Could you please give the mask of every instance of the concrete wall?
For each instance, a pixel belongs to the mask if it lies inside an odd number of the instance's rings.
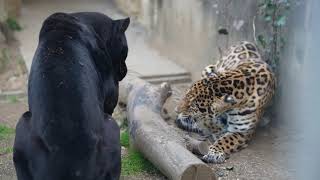
[[[151,45],[158,49],[164,55],[168,56],[187,69],[192,73],[194,79],[198,79],[201,71],[205,66],[215,61],[216,57],[219,57],[218,46],[225,48],[229,46],[233,43],[240,40],[253,40],[253,20],[257,13],[257,0],[115,0],[119,8],[128,15],[135,18],[148,29],[150,33]],[[226,28],[230,35],[220,35],[217,31],[221,28]],[[263,29],[256,18],[256,31],[258,32]]]
[[[6,20],[9,16],[12,17],[17,17],[21,14],[20,13],[22,2],[21,0],[0,0],[0,22],[2,22]]]
[[[3,22],[7,17],[6,5],[5,0],[0,0],[0,22]]]
[[[319,153],[320,143],[319,138],[320,130],[319,132],[320,123],[319,118],[320,96],[320,86],[319,81],[320,73],[319,69],[320,65],[319,56],[320,26],[319,22],[320,12],[320,0],[304,0],[292,13],[291,22],[289,22],[289,39],[287,51],[284,57],[281,66],[282,95],[281,111],[283,115],[283,120],[286,124],[286,128],[294,128],[296,142],[291,149],[297,152],[297,158],[289,159],[289,164],[297,169],[296,175],[296,179],[319,179],[319,168],[320,162]]]

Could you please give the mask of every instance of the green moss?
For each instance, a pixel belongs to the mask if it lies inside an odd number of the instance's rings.
[[[0,139],[6,138],[14,134],[15,130],[4,125],[1,125],[0,123]]]
[[[122,161],[122,174],[123,176],[134,175],[144,173],[148,173],[152,174],[159,173],[159,172],[148,160],[144,158],[142,154],[136,151],[129,149],[128,155],[123,158]]]
[[[19,23],[18,23],[16,19],[12,18],[8,18],[6,21],[7,26],[11,29],[9,30],[16,31],[21,31],[22,29],[22,28]]]
[[[11,103],[17,103],[19,101],[17,96],[15,95],[9,95],[8,97],[7,95],[7,100]]]
[[[128,127],[128,122],[127,118],[124,118],[120,126],[121,129],[127,129]]]
[[[0,72],[4,72],[4,71],[6,68],[10,60],[10,58],[8,50],[5,48],[3,49],[1,49],[0,60]]]
[[[122,132],[120,136],[120,141],[121,145],[127,148],[129,147],[129,134],[127,130],[126,130]]]

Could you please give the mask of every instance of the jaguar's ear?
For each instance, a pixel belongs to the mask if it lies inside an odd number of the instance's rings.
[[[115,27],[118,32],[120,32],[124,33],[127,29],[130,23],[130,19],[128,16],[128,18],[116,20],[114,21]]]
[[[224,98],[224,102],[232,104],[235,104],[237,102],[233,99],[235,98],[231,95],[225,95]]]

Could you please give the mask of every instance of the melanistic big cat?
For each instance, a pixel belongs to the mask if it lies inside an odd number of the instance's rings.
[[[127,70],[125,62],[128,51],[125,32],[130,23],[129,19],[114,20],[103,14],[91,12],[82,12],[78,13],[56,13],[50,16],[44,21],[40,34],[38,47],[34,56],[29,78],[28,91],[29,111],[23,114],[16,127],[16,136],[14,146],[14,162],[17,174],[19,180],[107,180],[119,179],[121,168],[121,148],[119,140],[119,127],[111,116],[118,99],[118,83],[125,77]]]

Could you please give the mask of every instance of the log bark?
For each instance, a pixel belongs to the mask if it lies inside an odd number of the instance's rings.
[[[207,154],[209,149],[208,145],[209,144],[204,141],[200,141],[189,136],[186,136],[185,138],[186,142],[186,146],[188,150],[196,154],[202,155],[206,155]]]
[[[162,119],[160,114],[163,104],[170,95],[171,88],[167,83],[163,84],[159,87],[148,83],[138,78],[127,77],[120,84],[120,96],[119,101],[127,104],[127,111],[130,139],[130,143],[134,148],[138,150],[165,175],[170,179],[177,180],[211,180],[215,179],[212,169],[209,167],[187,149],[186,145],[186,141],[174,128],[170,126]],[[200,152],[203,152],[203,146],[198,144],[199,145],[191,145],[196,149],[200,147]],[[192,143],[196,142],[195,144],[200,143],[196,141],[192,141]]]

